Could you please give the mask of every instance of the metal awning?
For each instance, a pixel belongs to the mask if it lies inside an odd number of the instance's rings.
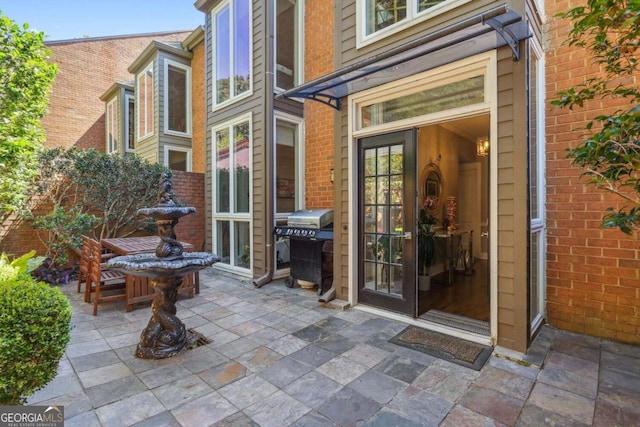
[[[379,54],[345,67],[281,93],[276,98],[303,98],[318,101],[337,109],[341,110],[341,98],[351,94],[368,89],[474,55],[507,45],[512,49],[514,60],[520,60],[519,42],[532,36],[529,27],[519,14],[503,5],[423,36]]]

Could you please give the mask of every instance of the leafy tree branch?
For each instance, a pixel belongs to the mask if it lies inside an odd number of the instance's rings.
[[[572,109],[585,107],[586,103],[607,100],[622,100],[618,104],[624,106],[608,114],[599,114],[586,122],[584,140],[576,147],[567,150],[573,164],[585,170],[581,175],[587,179],[590,184],[619,196],[627,204],[621,209],[608,208],[602,222],[604,227],[617,227],[623,232],[629,234],[640,226],[640,91],[636,82],[640,75],[638,67],[640,36],[640,0],[587,0],[586,5],[576,7],[557,16],[571,21],[572,25],[567,41],[569,46],[588,50],[593,62],[601,71],[597,77],[589,78],[583,83],[558,93],[558,98],[552,101],[553,106]]]

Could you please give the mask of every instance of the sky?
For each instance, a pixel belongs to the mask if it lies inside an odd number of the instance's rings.
[[[193,30],[199,25],[204,25],[205,14],[194,7],[195,0],[0,0],[0,11],[2,15],[8,17],[20,25],[28,23],[30,29],[45,32],[45,41],[63,40],[76,38],[134,34],[180,30]]]

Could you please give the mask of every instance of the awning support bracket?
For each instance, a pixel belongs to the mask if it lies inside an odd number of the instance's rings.
[[[328,95],[316,93],[312,93],[310,94],[305,94],[300,97],[313,100],[329,106],[339,111],[341,110],[341,99],[339,98]]]
[[[483,21],[484,24],[488,25],[492,28],[504,39],[507,44],[511,49],[513,53],[513,57],[514,61],[519,61],[520,57],[520,49],[519,42],[517,38],[509,28],[503,25],[495,19],[491,18]]]

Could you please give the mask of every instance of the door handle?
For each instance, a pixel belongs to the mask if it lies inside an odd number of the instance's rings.
[[[407,240],[411,240],[412,238],[412,232],[408,231],[410,232],[405,232],[403,237]]]
[[[487,232],[482,232],[480,236],[483,237],[488,237],[489,233]]]

